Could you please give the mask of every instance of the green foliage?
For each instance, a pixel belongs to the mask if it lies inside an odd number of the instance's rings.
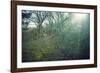
[[[72,23],[73,17],[70,15],[75,13],[66,13],[69,15],[67,15],[63,12],[56,12],[36,11],[32,11],[34,12],[30,12],[34,15],[32,16],[31,14],[30,18],[36,27],[30,28],[26,29],[28,30],[22,29],[22,58],[23,62],[41,61],[48,61],[61,60],[65,60],[88,59],[89,57],[89,23],[89,14],[87,15],[85,19],[81,20],[83,21],[79,23],[81,24],[74,24]],[[81,27],[78,26],[81,25]],[[45,23],[45,28],[44,26]],[[85,52],[85,56],[84,54]]]

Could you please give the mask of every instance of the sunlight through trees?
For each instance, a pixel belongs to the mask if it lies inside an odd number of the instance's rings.
[[[90,39],[90,21],[90,15],[87,13],[78,13],[64,12],[46,11],[38,11],[26,10],[22,10],[22,62],[26,62],[41,61],[46,61],[63,60],[70,60],[85,59],[89,59]]]

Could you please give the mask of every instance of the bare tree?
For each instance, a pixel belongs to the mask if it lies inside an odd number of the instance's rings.
[[[34,22],[38,29],[39,34],[40,33],[42,26],[43,23],[46,19],[47,18],[52,16],[52,13],[51,12],[43,11],[33,11],[30,19],[33,23]]]

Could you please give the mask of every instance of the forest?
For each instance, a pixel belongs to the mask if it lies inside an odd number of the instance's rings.
[[[76,60],[89,59],[90,57],[90,23],[90,15],[89,13],[67,12],[49,11],[44,11],[26,10],[22,10],[22,62],[30,62],[45,61],[49,61],[66,60]]]

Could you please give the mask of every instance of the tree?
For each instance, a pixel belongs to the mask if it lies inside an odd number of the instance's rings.
[[[27,21],[25,22],[27,22],[26,28],[28,24],[29,26],[31,21],[36,27],[31,28],[30,27],[28,31],[24,30],[22,30],[22,37],[23,57],[23,61],[31,61],[29,62],[36,61],[44,61],[61,60],[71,60],[87,58],[89,58],[82,54],[85,54],[83,53],[89,54],[88,50],[83,48],[89,48],[89,24],[90,24],[88,20],[89,20],[89,15],[87,18],[83,19],[76,18],[74,15],[76,14],[76,15],[80,13],[61,12],[49,11],[33,11],[31,10],[23,12],[23,16],[22,16],[24,21],[23,22]],[[78,21],[74,20],[76,19],[80,19]]]
[[[51,12],[43,11],[33,11],[30,19],[33,23],[34,22],[38,29],[39,34],[41,31],[42,25],[43,23],[46,19],[51,17],[52,16]]]
[[[30,18],[32,14],[32,12],[30,12],[32,11],[22,10],[22,25],[23,29],[27,29],[27,27],[30,22]]]

